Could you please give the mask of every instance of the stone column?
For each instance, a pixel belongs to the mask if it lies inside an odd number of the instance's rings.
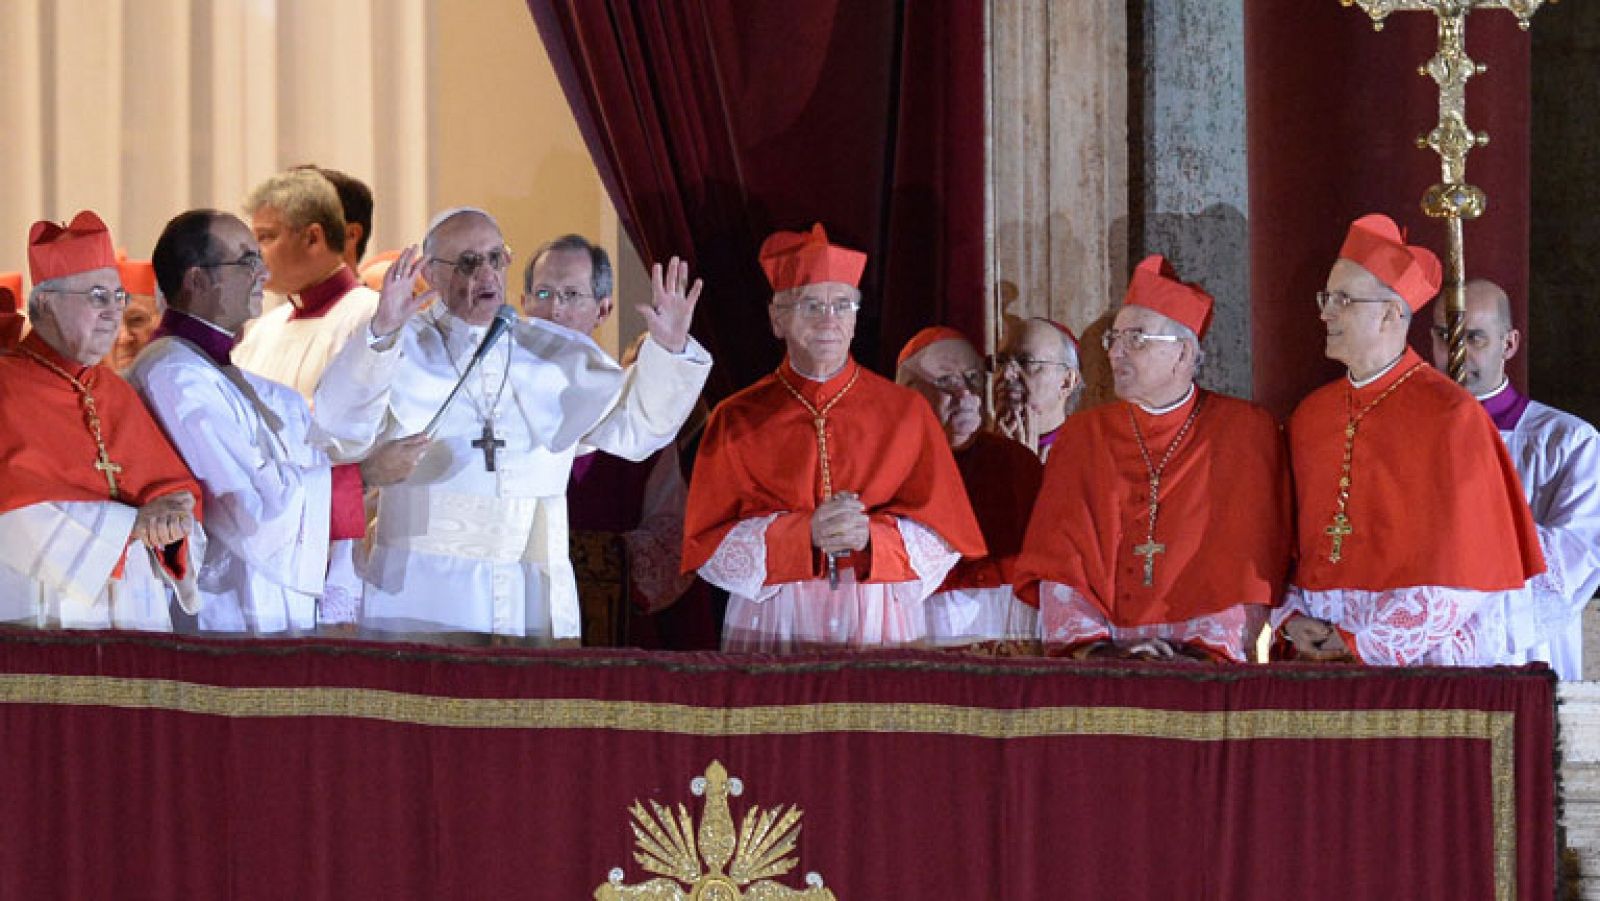
[[[1203,344],[1207,356],[1198,381],[1212,390],[1249,398],[1252,386],[1247,229],[1247,187],[1243,5],[1202,0],[1137,0],[1129,6],[1129,114],[1133,219],[1131,263],[1155,252],[1169,258],[1182,280],[1199,283],[1216,298],[1215,316]]]
[[[1127,273],[1127,19],[1121,5],[1095,0],[991,0],[988,7],[989,102],[988,155],[989,269],[987,281],[993,291],[985,338],[992,350],[1009,318],[1043,316],[1059,320],[1081,334],[1117,300]]]

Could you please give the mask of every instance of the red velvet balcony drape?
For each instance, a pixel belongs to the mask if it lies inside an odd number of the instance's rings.
[[[931,322],[953,325],[980,341],[983,333],[983,3],[979,0],[920,3],[903,0],[671,0],[652,4],[625,0],[529,0],[530,10],[582,132],[625,227],[647,263],[686,255],[708,284],[694,330],[719,360],[708,391],[718,399],[770,370],[781,354],[765,314],[769,291],[756,262],[757,247],[769,231],[824,222],[833,238],[870,254],[854,350],[862,362],[885,371],[909,335]]]
[[[622,652],[461,652],[400,646],[0,632],[0,899],[590,898],[614,867],[628,884],[643,882],[628,810],[635,801],[703,813],[689,782],[718,759],[745,789],[729,801],[735,824],[753,806],[804,810],[789,887],[816,871],[839,899],[1432,899],[1551,898],[1554,886],[1554,685],[1548,671],[1094,665],[1041,659],[985,660],[913,652],[774,658]]]

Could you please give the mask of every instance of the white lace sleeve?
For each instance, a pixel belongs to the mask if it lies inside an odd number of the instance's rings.
[[[1109,625],[1102,614],[1085,600],[1079,592],[1068,586],[1048,580],[1040,582],[1039,594],[1040,606],[1040,625],[1046,645],[1072,647],[1092,641],[1109,639],[1111,635]]]
[[[1333,623],[1354,636],[1356,652],[1365,663],[1380,665],[1492,665],[1500,660],[1506,644],[1506,625],[1501,605],[1490,603],[1495,593],[1436,586],[1416,586],[1379,591],[1351,590],[1308,591],[1291,589],[1282,612],[1292,610]]]
[[[770,524],[781,514],[775,513],[766,516],[741,521],[725,536],[710,559],[700,567],[699,573],[707,582],[740,597],[760,602],[776,593],[777,586],[765,586],[767,570],[765,533]]]
[[[937,533],[915,521],[902,517],[895,517],[895,522],[905,547],[908,561],[919,578],[915,583],[904,583],[905,587],[915,592],[915,597],[901,599],[919,602],[925,599],[939,588],[948,573],[960,559],[960,554]]]

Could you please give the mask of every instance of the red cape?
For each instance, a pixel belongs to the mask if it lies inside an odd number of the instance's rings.
[[[1187,405],[1158,417],[1123,401],[1069,416],[1045,466],[1044,482],[1017,566],[1016,584],[1020,598],[1037,605],[1037,582],[1047,580],[1075,588],[1120,628],[1185,621],[1245,603],[1268,605],[1279,600],[1292,549],[1289,470],[1281,431],[1269,413],[1254,404],[1197,389]],[[1144,561],[1132,551],[1148,537],[1149,475],[1130,425],[1129,410],[1138,422],[1153,463],[1159,463],[1195,403],[1202,405],[1189,432],[1162,475],[1155,539],[1167,549],[1155,557],[1154,585],[1143,585]]]
[[[1298,406],[1287,423],[1298,505],[1299,552],[1293,583],[1307,590],[1356,589],[1373,591],[1428,585],[1487,591],[1517,588],[1545,568],[1535,527],[1515,469],[1491,419],[1472,396],[1409,349],[1393,370],[1359,390],[1343,377],[1315,391]],[[1416,367],[1421,367],[1360,422],[1355,443],[1347,515],[1354,532],[1344,539],[1340,563],[1330,563],[1331,539],[1325,532],[1335,515],[1347,420]]]
[[[107,501],[110,497],[106,476],[93,466],[99,456],[77,391],[63,378],[19,351],[0,356],[0,513],[44,502]],[[117,476],[121,502],[136,507],[177,491],[189,491],[195,499],[195,516],[199,520],[201,489],[131,386],[105,365],[86,366],[64,359],[35,333],[31,332],[20,344],[87,384],[94,396],[109,457],[123,468]],[[184,561],[186,552],[174,559]]]
[[[1043,475],[1043,466],[1037,456],[1018,442],[990,432],[978,432],[969,446],[953,454],[989,554],[979,559],[961,561],[950,572],[940,590],[988,588],[1011,584],[1015,565],[1040,487]]]
[[[848,561],[867,582],[899,582],[915,578],[891,519],[903,516],[931,529],[965,557],[980,557],[986,550],[944,435],[926,402],[917,394],[849,361],[840,373],[823,384],[796,374],[786,359],[779,371],[818,409],[840,392],[858,370],[859,378],[827,416],[833,490],[857,492],[874,523],[869,553]],[[683,571],[695,571],[710,558],[729,531],[741,520],[782,513],[767,529],[767,584],[818,579],[824,570],[810,540],[810,516],[821,498],[821,476],[816,435],[811,416],[773,373],[721,403],[709,419],[693,472],[686,513]]]

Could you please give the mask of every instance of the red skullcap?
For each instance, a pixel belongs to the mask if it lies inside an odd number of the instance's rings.
[[[1370,214],[1353,221],[1338,256],[1358,264],[1402,297],[1413,312],[1420,310],[1436,295],[1442,283],[1442,267],[1436,255],[1424,247],[1406,244],[1404,234],[1393,220],[1383,214]]]
[[[965,335],[954,329],[943,326],[931,326],[920,331],[910,339],[901,351],[897,359],[897,367],[902,366],[912,357],[933,344],[943,341],[952,340],[959,340],[970,344]]]
[[[1170,263],[1160,255],[1149,255],[1135,268],[1123,304],[1145,307],[1184,325],[1194,332],[1197,337],[1203,337],[1212,319],[1213,298],[1199,286],[1179,281]]]
[[[108,229],[98,215],[86,210],[77,214],[69,225],[64,226],[50,221],[37,221],[30,229],[28,250],[31,280],[34,286],[48,280],[102,268],[115,268],[116,259]]]
[[[145,260],[130,260],[122,259],[116,263],[124,290],[130,294],[155,296],[157,292],[155,275],[151,261]]]
[[[822,282],[836,282],[858,287],[867,259],[864,253],[829,243],[822,225],[817,222],[809,232],[775,232],[764,241],[759,252],[759,261],[772,287],[775,292]]]

